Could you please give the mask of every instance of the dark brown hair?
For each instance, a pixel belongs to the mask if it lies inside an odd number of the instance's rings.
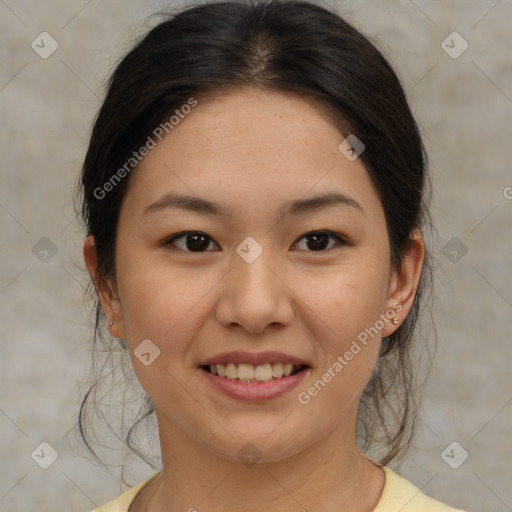
[[[429,226],[426,198],[428,184],[427,159],[420,134],[397,75],[376,45],[330,8],[295,0],[263,0],[259,1],[229,1],[200,3],[171,15],[154,27],[122,58],[110,78],[106,95],[94,124],[77,191],[77,210],[88,234],[95,237],[99,275],[103,282],[115,283],[115,242],[120,209],[130,178],[129,174],[109,191],[106,198],[98,198],[98,191],[147,139],[157,126],[188,100],[230,88],[248,85],[268,90],[296,93],[315,100],[328,109],[342,135],[355,134],[366,146],[360,157],[379,193],[387,223],[392,264],[397,269],[408,247],[413,229]],[[363,451],[381,447],[380,463],[386,464],[404,453],[412,439],[418,408],[412,359],[413,340],[426,287],[430,282],[430,259],[428,253],[412,310],[396,332],[383,340],[378,365],[361,398],[358,419],[358,436]],[[103,332],[104,315],[93,289],[89,289],[95,299],[96,321],[93,352],[104,358],[94,364],[98,374],[82,403],[79,421],[81,433],[87,445],[92,448],[88,430],[95,415],[104,416],[100,406],[105,380],[121,365],[129,381],[133,383],[133,373],[115,342]],[[124,430],[120,437],[135,452],[149,462],[135,440],[135,429],[155,411],[151,400],[139,389],[141,406],[132,422],[120,421]]]

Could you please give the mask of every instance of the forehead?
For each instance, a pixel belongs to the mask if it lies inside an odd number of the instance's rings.
[[[334,124],[330,115],[322,105],[308,98],[293,94],[249,88],[224,91],[204,98],[197,97],[198,105],[176,125],[141,162],[133,175],[126,199],[139,211],[164,193],[170,191],[195,195],[226,203],[243,201],[243,209],[280,207],[284,201],[313,194],[335,191],[351,194],[358,203],[371,203],[378,198],[369,176],[360,159],[349,161],[337,148],[345,137]]]
[[[299,158],[302,152],[308,151],[310,158],[315,152],[321,159],[323,150],[328,149],[328,145],[340,138],[341,134],[334,124],[326,106],[308,97],[292,93],[263,90],[253,87],[246,87],[225,90],[210,96],[198,99],[198,107],[181,123],[179,136],[175,138],[175,143],[184,138],[191,139],[192,134],[197,143],[196,152],[207,152],[224,156],[239,155],[244,151],[250,151],[252,155],[261,159],[266,152],[266,160],[287,155]],[[320,141],[324,147],[319,146]]]

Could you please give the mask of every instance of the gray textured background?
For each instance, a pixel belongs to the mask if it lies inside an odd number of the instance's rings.
[[[0,398],[0,511],[61,510],[82,512],[119,495],[118,469],[95,466],[82,447],[74,429],[80,397],[79,388],[88,375],[90,329],[88,311],[83,304],[82,234],[73,219],[72,190],[85,152],[90,125],[100,103],[105,76],[132,39],[150,26],[145,17],[166,6],[164,2],[107,0],[56,2],[0,0],[0,111],[2,115],[0,213],[1,238],[0,311],[3,332]],[[394,0],[332,1],[352,22],[379,41],[402,76],[430,151],[435,197],[433,212],[438,231],[436,255],[438,267],[434,316],[440,344],[425,394],[423,426],[417,437],[416,446],[399,471],[427,493],[460,508],[501,512],[512,510],[511,461],[512,389],[511,364],[512,260],[512,152],[512,0]],[[58,459],[45,471],[32,460],[31,453],[44,440],[58,451]],[[30,46],[42,31],[48,31],[60,46],[48,59],[42,59]],[[469,48],[455,60],[444,51],[440,43],[455,30],[469,43]],[[469,453],[468,459],[455,470],[440,455],[454,440]],[[49,239],[58,251],[45,262],[37,249],[43,236]],[[135,482],[153,473],[143,466],[132,475]],[[456,447],[449,462],[458,463],[462,448]]]

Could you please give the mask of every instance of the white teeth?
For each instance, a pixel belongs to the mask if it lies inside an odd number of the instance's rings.
[[[237,365],[236,365],[233,363],[228,363],[226,366],[226,377],[230,379],[236,379],[238,375],[237,374]]]
[[[255,371],[254,366],[246,364],[239,364],[238,367],[238,376],[239,380],[253,380],[255,377]]]
[[[289,363],[287,364],[285,364],[283,368],[283,372],[285,376],[289,376],[292,373],[293,369],[293,364]]]
[[[248,364],[241,364],[237,365],[233,363],[210,365],[210,369],[211,373],[220,377],[225,377],[232,380],[249,381],[266,382],[284,377],[290,376],[294,370],[298,370],[302,366],[295,366],[290,363],[283,364],[281,363],[267,363],[256,366]]]
[[[271,364],[267,363],[265,364],[256,366],[256,368],[254,372],[254,376],[255,380],[262,381],[268,381],[272,379],[272,368]]]
[[[272,376],[275,378],[281,378],[283,375],[283,367],[282,363],[276,363],[272,365]]]

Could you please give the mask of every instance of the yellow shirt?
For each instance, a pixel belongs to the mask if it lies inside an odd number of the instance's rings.
[[[373,512],[464,512],[460,510],[453,508],[425,495],[417,487],[407,480],[401,477],[386,466],[382,467],[385,472],[386,480],[382,495]],[[122,494],[121,496],[105,505],[92,512],[127,512],[130,505],[139,491],[156,475],[152,477]]]

